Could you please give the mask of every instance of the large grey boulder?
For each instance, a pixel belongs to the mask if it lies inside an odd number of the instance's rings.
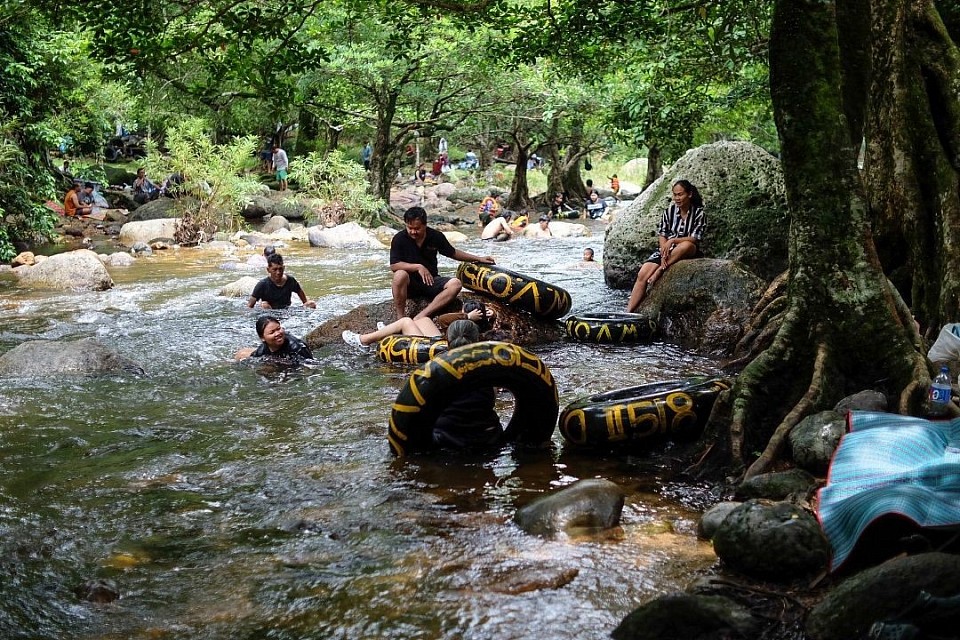
[[[280,215],[274,215],[268,219],[261,230],[262,233],[267,234],[271,234],[280,230],[290,230],[290,222],[284,217]]]
[[[140,222],[159,219],[172,218],[177,218],[181,215],[177,207],[177,200],[169,198],[158,198],[158,199],[142,204],[132,211],[129,218],[129,222]]]
[[[707,256],[740,261],[752,271],[768,281],[786,269],[788,253],[787,239],[788,219],[782,170],[778,160],[756,145],[744,142],[719,142],[690,150],[652,184],[630,205],[620,212],[607,230],[604,247],[604,271],[607,284],[615,288],[631,288],[640,265],[656,248],[656,228],[668,203],[673,183],[679,179],[687,179],[698,187],[705,201],[707,220],[707,230],[703,248]]]
[[[129,222],[123,225],[120,231],[119,240],[120,244],[129,247],[133,247],[138,243],[150,244],[152,240],[159,238],[174,238],[177,225],[181,222],[179,218],[166,218],[135,222]]]
[[[893,619],[915,599],[922,589],[937,598],[960,595],[960,555],[933,552],[907,557],[896,558],[852,576],[830,592],[810,613],[806,622],[806,631],[811,640],[847,640],[851,638],[863,638],[873,622]],[[952,633],[943,637],[955,637],[956,628],[960,628],[960,620],[952,620]],[[918,617],[908,617],[908,621],[915,621]],[[938,632],[929,637],[941,637]]]
[[[241,297],[245,298],[250,296],[254,288],[260,279],[252,276],[245,276],[237,280],[226,285],[219,291],[218,295],[226,297]]]
[[[53,374],[82,374],[89,375],[122,372],[143,374],[142,368],[134,362],[121,356],[93,338],[88,338],[71,342],[42,340],[22,343],[0,356],[0,376],[11,377],[43,377]]]
[[[15,269],[21,285],[30,287],[80,291],[100,291],[112,288],[114,284],[107,270],[95,252],[87,249],[81,249],[55,255],[30,267],[23,266]]]
[[[781,581],[788,581],[812,575],[826,568],[829,557],[829,546],[816,519],[808,512],[795,505],[783,502],[768,504],[751,499],[735,509],[723,519],[713,536],[714,550],[723,562],[734,570],[752,577]]]
[[[350,222],[329,228],[318,226],[308,228],[308,234],[310,245],[316,247],[347,248],[387,248],[371,232],[354,222]]]
[[[655,319],[661,336],[679,343],[688,349],[719,357],[730,355],[741,337],[743,328],[748,322],[753,308],[764,291],[763,281],[734,262],[711,259],[695,259],[678,262],[670,268],[649,291],[637,313]]]
[[[291,196],[289,192],[271,192],[271,195],[255,195],[250,198],[249,202],[241,212],[241,216],[248,220],[253,221],[274,216],[283,216],[287,221],[294,220],[300,221],[315,215],[312,202],[295,196]]]
[[[623,490],[615,483],[602,479],[588,479],[579,481],[555,494],[540,498],[518,510],[515,517],[517,524],[527,533],[549,537],[576,529],[601,530],[618,526],[625,498]]]

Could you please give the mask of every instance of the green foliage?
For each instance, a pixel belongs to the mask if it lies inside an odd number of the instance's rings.
[[[305,156],[298,157],[290,162],[289,173],[290,178],[297,183],[301,192],[325,202],[341,202],[352,218],[364,224],[370,225],[374,223],[385,206],[384,202],[370,194],[367,188],[365,168],[349,156],[336,150],[327,154],[312,152]]]
[[[190,224],[208,237],[217,231],[238,229],[241,221],[239,215],[241,208],[250,202],[251,196],[262,189],[260,182],[247,174],[246,170],[258,142],[254,136],[235,138],[224,144],[214,144],[207,122],[199,118],[188,118],[166,132],[167,155],[161,155],[153,143],[148,144],[149,153],[144,164],[149,175],[160,177],[178,173],[185,177],[181,192],[191,195],[200,203],[197,211],[183,212],[190,215]]]

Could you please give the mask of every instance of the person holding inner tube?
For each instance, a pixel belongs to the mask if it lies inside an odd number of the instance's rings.
[[[390,253],[390,267],[393,274],[392,291],[397,320],[406,317],[406,303],[409,296],[426,298],[430,300],[427,306],[415,316],[414,320],[428,318],[456,298],[463,286],[459,279],[439,276],[437,258],[438,254],[460,261],[469,261],[495,265],[493,256],[477,256],[454,248],[442,233],[427,226],[427,213],[422,207],[412,207],[404,213],[405,229],[397,233],[392,239]]]
[[[658,237],[659,247],[640,268],[626,307],[626,312],[634,313],[644,298],[649,287],[653,285],[668,268],[680,260],[701,257],[700,245],[706,226],[703,200],[697,188],[687,180],[677,180],[672,187],[672,202],[663,213],[658,229]]]
[[[286,334],[278,318],[272,315],[266,314],[258,318],[255,325],[258,336],[262,342],[258,348],[245,348],[238,351],[234,356],[234,360],[242,360],[248,358],[270,358],[286,360],[298,360],[313,359],[313,354],[304,342],[293,336]]]
[[[432,437],[435,445],[446,448],[465,449],[482,448],[499,443],[503,435],[503,430],[499,417],[494,409],[496,394],[492,386],[478,386],[455,390],[452,401],[441,412],[433,426]],[[459,319],[450,324],[447,330],[447,338],[450,349],[474,343],[479,341],[479,328],[477,324],[468,320]]]
[[[412,319],[408,317],[403,317],[392,323],[380,327],[375,331],[362,334],[347,330],[342,333],[343,340],[348,344],[361,348],[376,344],[381,340],[389,336],[398,334],[407,336],[430,337],[438,337],[444,335],[456,320],[469,320],[487,329],[496,320],[496,314],[492,309],[488,309],[480,302],[473,300],[469,300],[464,303],[463,311],[444,314],[438,317],[435,322],[430,318],[424,318]]]

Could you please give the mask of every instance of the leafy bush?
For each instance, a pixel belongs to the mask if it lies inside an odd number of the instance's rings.
[[[337,149],[328,154],[313,152],[290,161],[289,177],[298,184],[301,192],[328,203],[341,202],[351,218],[369,226],[373,226],[379,223],[379,217],[385,206],[384,202],[369,193],[366,172],[361,164],[348,157]]]
[[[184,180],[178,192],[193,196],[200,203],[195,211],[181,211],[183,221],[177,235],[178,241],[189,242],[211,237],[218,231],[233,231],[241,227],[240,210],[250,202],[252,196],[261,190],[260,182],[246,173],[249,161],[257,146],[257,140],[254,136],[238,137],[225,144],[215,144],[203,118],[189,118],[168,129],[165,142],[169,152],[162,156],[154,143],[148,142],[148,156],[144,164],[148,174],[158,178],[180,173]]]
[[[24,152],[24,147],[37,146],[29,144],[31,135],[37,134],[36,127],[23,127],[15,121],[6,124],[0,131],[0,223],[0,260],[7,261],[16,255],[14,241],[41,242],[52,238],[56,214],[41,203],[43,199],[52,199],[55,195],[53,176],[48,172],[42,170],[41,152]]]

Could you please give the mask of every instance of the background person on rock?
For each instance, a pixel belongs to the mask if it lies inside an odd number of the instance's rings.
[[[278,318],[271,315],[261,315],[256,322],[256,332],[262,342],[258,348],[245,348],[238,351],[234,357],[235,361],[252,357],[256,358],[269,357],[294,360],[313,359],[313,355],[307,345],[294,336],[286,334]]]
[[[423,297],[431,301],[414,319],[431,317],[434,313],[456,298],[463,285],[457,278],[439,276],[438,271],[437,255],[440,254],[455,260],[495,264],[493,256],[477,256],[454,248],[442,233],[427,226],[427,213],[422,207],[412,207],[404,213],[405,229],[395,234],[391,243],[390,256],[390,268],[393,273],[392,291],[397,320],[406,316],[406,304],[408,297]]]
[[[658,237],[659,247],[640,268],[626,307],[628,313],[635,312],[645,296],[646,292],[669,267],[680,260],[702,256],[700,245],[706,226],[703,200],[697,188],[686,180],[678,180],[672,185],[672,202],[664,211],[658,229]]]
[[[274,253],[267,257],[267,271],[269,275],[258,282],[248,300],[248,307],[253,308],[259,300],[262,309],[281,309],[289,307],[291,303],[292,294],[296,293],[306,308],[316,309],[316,303],[309,300],[298,281],[292,276],[284,275],[285,267],[281,254]]]
[[[158,187],[146,176],[145,169],[141,167],[137,171],[137,176],[133,184],[134,199],[137,203],[142,204],[153,200],[159,197],[160,191]]]
[[[272,150],[272,163],[280,191],[285,191],[287,188],[287,173],[289,165],[288,157],[285,151],[278,145],[274,144]]]
[[[342,333],[342,337],[345,342],[354,346],[365,347],[375,344],[384,338],[394,335],[401,335],[419,337],[439,337],[445,334],[449,327],[457,320],[468,320],[474,322],[481,328],[485,330],[492,328],[496,320],[496,315],[494,311],[473,300],[469,300],[464,304],[463,311],[443,314],[434,320],[428,317],[414,319],[404,317],[392,323],[378,327],[376,331],[360,334],[347,330]]]
[[[66,216],[73,217],[88,215],[92,212],[92,207],[84,205],[81,201],[82,187],[81,181],[75,180],[72,187],[66,194],[64,202],[64,211]]]

